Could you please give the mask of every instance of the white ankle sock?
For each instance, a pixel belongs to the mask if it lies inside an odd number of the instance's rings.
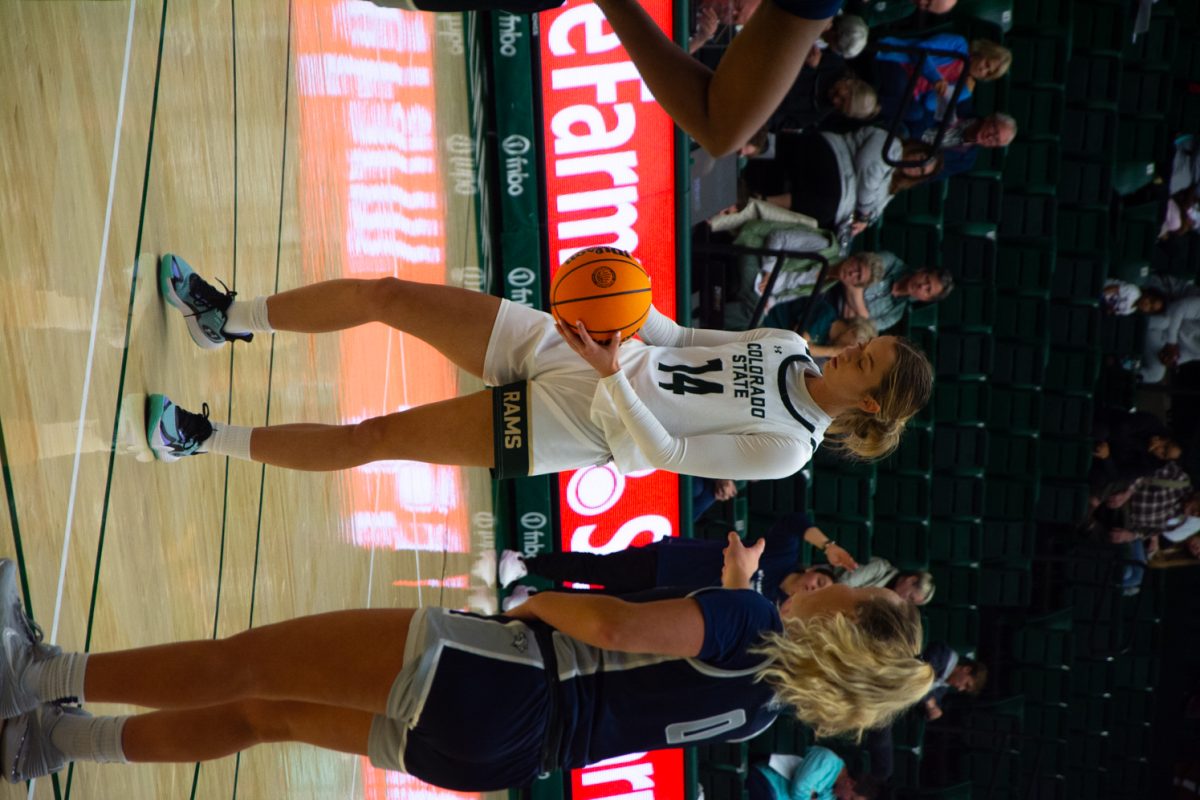
[[[21,681],[23,686],[34,693],[41,701],[48,702],[67,700],[82,703],[84,699],[84,677],[88,653],[63,653],[31,664],[22,672]]]
[[[261,296],[250,300],[233,300],[226,312],[226,321],[222,330],[231,333],[273,333],[268,317],[267,296]]]
[[[228,425],[217,423],[212,423],[213,433],[204,443],[204,448],[206,452],[228,456],[244,460],[251,460],[250,451],[250,442],[253,428],[249,427]]]
[[[50,742],[70,761],[82,760],[100,763],[126,763],[122,741],[123,728],[129,716],[106,716],[94,717],[67,713],[57,722],[50,732]]]

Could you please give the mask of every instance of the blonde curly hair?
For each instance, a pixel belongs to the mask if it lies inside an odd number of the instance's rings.
[[[859,602],[854,616],[842,613],[818,615],[805,619],[785,618],[785,632],[766,635],[764,644],[754,651],[768,657],[758,676],[775,690],[778,702],[791,706],[798,718],[822,737],[850,735],[858,740],[867,729],[885,726],[929,692],[935,679],[932,667],[918,658],[923,636],[919,611],[911,604],[880,596]]]

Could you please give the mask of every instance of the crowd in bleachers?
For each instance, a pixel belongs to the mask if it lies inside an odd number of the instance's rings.
[[[878,469],[823,460],[794,480],[731,486],[707,517],[714,532],[729,522],[754,530],[802,508],[860,565],[929,576],[916,595],[925,609],[929,643],[924,654],[939,675],[934,693],[890,728],[825,751],[802,730],[779,730],[738,754],[715,748],[705,755],[720,765],[742,758],[749,770],[737,789],[768,800],[873,797],[928,787],[930,774],[967,783],[921,797],[1007,797],[1144,796],[1151,702],[1138,684],[1160,669],[1153,632],[1162,601],[1143,596],[1157,568],[1200,564],[1200,335],[1200,61],[1174,38],[1200,28],[1200,13],[1167,3],[1038,3],[969,0],[861,0],[833,21],[784,103],[742,152],[739,203],[695,228],[695,305],[701,324],[738,329],[758,325],[796,330],[820,359],[885,331],[909,335],[928,347],[938,373],[931,413],[908,434],[898,456]],[[727,22],[723,40],[702,24],[694,54],[711,62],[737,26]],[[821,542],[804,537],[816,569],[842,581],[856,570],[821,566]],[[1021,762],[1020,737],[1042,752]],[[706,790],[722,786],[718,769],[706,772]],[[986,745],[965,734],[987,726]]]

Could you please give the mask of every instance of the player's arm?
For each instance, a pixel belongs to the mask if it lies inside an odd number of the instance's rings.
[[[709,152],[719,156],[733,151],[750,139],[779,105],[799,73],[813,44],[840,3],[816,0],[795,3],[822,17],[809,20],[780,9],[773,0],[764,0],[725,52],[715,73],[695,60],[668,38],[636,0],[596,0],[654,96],[671,118]]]
[[[694,657],[699,654],[704,640],[704,619],[698,603],[690,597],[642,603],[632,603],[610,596],[580,593],[540,592],[507,615],[523,619],[537,619],[578,640],[603,649],[625,652],[652,653],[671,656]]]

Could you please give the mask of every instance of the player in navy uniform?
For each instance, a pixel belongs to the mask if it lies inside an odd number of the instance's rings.
[[[932,687],[933,670],[918,658],[922,630],[916,610],[883,590],[833,587],[775,606],[745,587],[758,564],[755,552],[730,546],[724,588],[704,591],[689,597],[636,604],[605,596],[547,593],[533,598],[510,617],[483,617],[440,609],[374,609],[317,615],[257,628],[227,639],[187,642],[103,654],[60,653],[35,642],[24,620],[12,562],[0,565],[4,659],[0,661],[0,762],[9,781],[30,780],[78,759],[105,762],[190,762],[219,758],[263,742],[294,741],[371,757],[373,763],[454,790],[492,790],[525,785],[547,769],[577,767],[629,752],[696,743],[747,739],[765,728],[787,709],[823,734],[852,733],[887,722]],[[85,702],[131,703],[162,710],[131,717],[92,717],[73,704]]]
[[[925,404],[932,389],[932,370],[924,355],[903,339],[885,336],[848,348],[818,369],[800,335],[772,328],[740,332],[683,328],[652,308],[637,340],[599,345],[582,329],[558,328],[549,314],[481,293],[396,279],[328,281],[245,302],[211,287],[178,256],[163,257],[159,273],[163,294],[184,313],[194,340],[210,348],[263,331],[326,332],[380,321],[425,340],[462,368],[496,388],[346,425],[287,425],[253,428],[210,423],[206,416],[187,412],[161,394],[148,399],[147,438],[164,461],[207,451],[305,471],[345,469],[384,458],[495,468],[500,478],[549,473],[611,462],[624,473],[661,468],[702,477],[757,479],[786,477],[804,466],[825,437],[861,458],[879,458],[896,447],[907,420]]]

